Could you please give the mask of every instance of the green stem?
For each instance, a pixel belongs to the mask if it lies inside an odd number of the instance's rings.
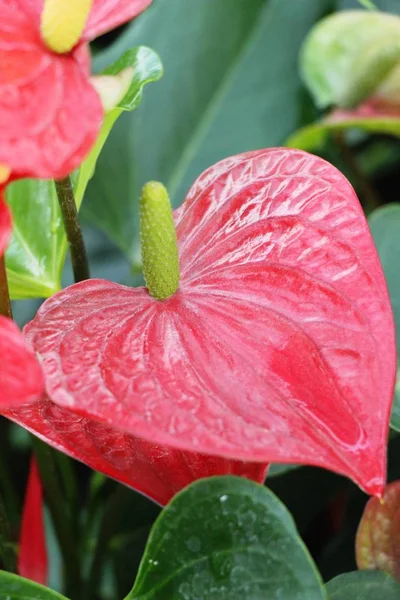
[[[70,177],[54,181],[59,202],[71,256],[71,260],[73,269],[75,282],[86,280],[90,278],[89,265],[81,229],[78,218],[78,213]]]
[[[0,314],[9,318],[12,318],[12,312],[9,293],[7,278],[4,255],[0,259]]]
[[[121,504],[125,497],[126,490],[119,484],[109,499],[103,513],[99,529],[96,546],[90,570],[86,592],[84,595],[85,600],[89,600],[96,597],[96,592],[102,579],[102,574],[104,565],[104,561],[108,546],[110,540],[115,531],[118,519],[120,518]]]
[[[364,207],[367,214],[382,204],[379,197],[368,178],[360,167],[351,149],[347,143],[343,132],[338,132],[334,134],[334,139],[343,159],[353,176],[355,185],[359,190],[362,195],[364,202]]]
[[[32,441],[38,463],[40,474],[44,489],[47,504],[50,511],[62,554],[65,573],[65,593],[74,600],[81,598],[82,590],[82,579],[80,562],[79,557],[79,548],[72,524],[71,514],[62,489],[59,478],[54,457],[54,451],[48,446],[36,437],[32,437]]]
[[[14,547],[11,541],[11,537],[9,525],[6,512],[1,495],[0,493],[0,556],[5,569],[10,572],[16,572],[16,552]]]
[[[0,495],[0,556],[6,570],[13,572],[16,570],[16,555],[11,540],[9,524],[6,511],[1,494]],[[4,255],[0,259],[0,315],[10,318],[12,318],[12,313],[8,286]]]

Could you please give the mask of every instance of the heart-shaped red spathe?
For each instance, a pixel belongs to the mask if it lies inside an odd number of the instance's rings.
[[[9,319],[0,315],[0,408],[16,407],[27,402],[38,400],[42,394],[44,386],[43,377],[39,364],[33,352],[27,348],[24,338],[16,325]],[[0,257],[4,254],[11,232],[11,217],[7,206],[4,201],[0,189]],[[4,292],[0,288],[0,294]]]
[[[93,419],[82,417],[73,410],[56,406],[53,402],[46,398],[41,401],[13,410],[2,411],[3,415],[15,421],[57,449],[114,479],[135,489],[162,505],[166,504],[179,491],[197,479],[217,475],[237,475],[262,483],[266,477],[267,465],[255,462],[251,463],[178,450],[170,447],[151,443],[123,432],[117,428],[106,426]]]
[[[90,59],[88,41],[137,15],[148,7],[152,0],[96,0],[93,4],[86,28],[79,43],[72,51],[64,55],[54,53],[46,47],[41,38],[40,19],[44,0],[0,0],[0,60],[2,67],[0,74],[0,162],[12,169],[11,179],[23,177],[62,178],[72,172],[85,158],[97,138],[103,119],[103,108],[99,97],[90,81]]]
[[[267,149],[228,158],[207,170],[195,183],[181,208],[175,212],[181,267],[181,287],[175,295],[161,302],[151,298],[146,289],[133,289],[102,280],[87,281],[68,288],[46,301],[26,330],[26,337],[42,361],[49,398],[58,406],[157,445],[249,462],[295,462],[321,466],[349,476],[370,494],[381,494],[385,480],[387,432],[395,377],[395,352],[393,320],[384,277],[362,209],[348,181],[330,164],[304,152],[288,149]],[[35,428],[34,416],[29,427]]]

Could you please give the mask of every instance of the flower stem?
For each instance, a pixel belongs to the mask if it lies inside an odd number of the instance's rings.
[[[109,543],[115,531],[121,512],[121,506],[124,502],[126,490],[122,485],[118,485],[108,500],[103,513],[99,528],[96,546],[87,582],[87,587],[84,595],[85,599],[90,600],[97,597],[98,586],[101,582],[104,569],[104,564]]]
[[[1,495],[0,496],[0,557],[5,569],[10,572],[16,572],[16,555],[15,548],[11,541],[11,537],[10,530],[5,508],[3,502]]]
[[[337,132],[334,136],[335,141],[344,161],[348,167],[353,176],[355,185],[359,190],[363,197],[365,210],[367,214],[382,204],[376,192],[371,183],[360,167],[357,160],[348,144],[347,143],[343,132]]]
[[[70,177],[55,181],[55,185],[63,220],[70,251],[75,282],[86,280],[90,277],[88,260],[81,228],[79,223],[76,205]]]
[[[4,256],[0,257],[0,314],[9,318],[12,318],[12,312],[9,293],[7,278]]]
[[[72,518],[59,478],[54,457],[54,451],[48,446],[36,437],[32,436],[32,440],[48,507],[50,511],[63,557],[65,573],[65,591],[68,596],[77,600],[81,597],[82,587],[82,582],[79,553],[79,542],[76,537],[75,530],[72,523]]]

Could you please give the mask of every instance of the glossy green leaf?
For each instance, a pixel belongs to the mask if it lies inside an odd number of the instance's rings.
[[[283,600],[322,600],[326,597],[319,575],[305,547],[298,534],[290,514],[277,498],[266,488],[242,478],[232,477],[217,477],[198,481],[179,493],[161,513],[152,529],[134,588],[125,600],[198,600],[262,600],[276,598]]]
[[[347,118],[331,120],[327,119],[323,119],[299,129],[286,140],[285,145],[291,147],[311,151],[317,150],[322,148],[326,142],[330,134],[353,129],[358,129],[370,133],[392,135],[400,137],[400,118],[395,118],[373,117],[364,119],[363,118]]]
[[[23,578],[4,571],[0,571],[0,600],[67,600],[64,596],[43,586]]]
[[[395,320],[398,356],[400,356],[400,273],[399,269],[400,261],[400,204],[392,204],[379,208],[370,215],[369,222],[371,230],[382,264],[388,286]],[[400,432],[400,368],[399,366],[397,382],[395,390],[395,400],[392,411],[391,424],[392,428]]]
[[[52,181],[24,180],[12,184],[7,190],[7,200],[13,212],[13,236],[6,255],[7,272],[12,299],[49,297],[61,288],[61,277],[67,249],[67,242],[54,185]],[[93,174],[98,157],[113,126],[122,112],[134,110],[140,104],[145,84],[159,80],[162,74],[162,66],[157,54],[147,47],[138,47],[129,50],[113,64],[105,70],[107,74],[115,74],[128,67],[133,67],[133,77],[130,87],[122,101],[106,115],[99,137],[91,152],[77,172],[72,175],[77,206],[80,208],[88,182]]]
[[[326,18],[316,25],[308,36],[301,53],[300,63],[303,79],[313,95],[316,104],[322,108],[333,105],[345,108],[352,108],[371,95],[393,103],[400,101],[400,17],[380,12],[363,11],[359,10],[337,13]]]
[[[157,0],[139,19],[131,24],[113,47],[98,56],[95,63],[99,69],[139,41],[155,48],[162,57],[166,74],[161,83],[148,90],[145,102],[137,112],[121,117],[109,138],[99,161],[100,166],[88,189],[88,202],[82,207],[86,217],[104,230],[134,263],[139,260],[138,217],[138,200],[141,187],[147,181],[157,179],[166,185],[175,206],[181,202],[188,187],[203,170],[223,157],[251,149],[281,144],[301,121],[301,88],[297,60],[299,50],[306,33],[331,5],[330,0],[303,0],[299,2],[284,2],[276,0],[206,0],[191,2],[185,0]]]
[[[398,600],[400,597],[400,584],[387,575],[381,572],[371,571],[354,571],[356,572],[347,573],[334,578],[328,583],[326,587],[328,594],[330,600]]]

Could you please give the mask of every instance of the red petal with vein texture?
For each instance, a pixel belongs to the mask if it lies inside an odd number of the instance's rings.
[[[25,403],[37,400],[42,395],[44,384],[41,369],[33,352],[26,347],[24,338],[15,324],[9,319],[0,315],[0,409],[18,406]],[[2,191],[0,188],[0,257],[2,257],[7,245],[11,232],[11,218],[9,210],[2,197]]]
[[[36,401],[42,395],[43,389],[43,377],[40,366],[34,353],[26,346],[24,338],[15,323],[9,319],[0,315],[0,409],[17,407],[24,404]]]
[[[33,456],[31,463],[26,493],[24,505],[21,529],[18,562],[18,570],[20,575],[31,580],[44,585],[47,583],[48,565],[45,530],[43,512],[43,492],[37,464]]]
[[[35,23],[27,17],[24,11],[0,1],[0,62],[2,66],[0,76],[0,162],[11,168],[15,177],[31,176],[43,178],[61,178],[73,171],[82,161],[95,141],[102,122],[103,112],[100,100],[89,80],[88,57],[81,45],[73,53],[63,56],[53,54],[43,46]]]
[[[150,6],[153,0],[94,0],[93,6],[83,37],[86,39],[91,40],[116,27],[134,18]]]
[[[180,490],[197,479],[210,476],[231,474],[246,477],[262,483],[265,478],[267,468],[265,464],[243,462],[181,451],[147,442],[79,415],[68,409],[59,407],[46,399],[38,403],[15,410],[3,412],[4,415],[20,424],[57,449],[101,472],[139,491],[159,503],[164,505]]]
[[[10,238],[12,225],[11,222],[11,216],[8,207],[4,201],[2,192],[0,189],[0,257],[3,255],[8,244]]]
[[[94,0],[93,5],[83,36],[84,40],[91,40],[116,27],[132,19],[145,10],[152,2],[152,0]],[[14,0],[26,14],[32,18],[37,28],[40,26],[40,16],[42,12],[44,0]]]
[[[244,461],[275,462],[301,462],[325,467],[349,476],[370,494],[381,494],[385,482],[387,433],[395,376],[395,351],[393,319],[383,274],[364,215],[353,189],[340,172],[320,158],[292,149],[267,149],[231,157],[208,169],[195,183],[176,216],[182,275],[180,290],[165,302],[152,299],[145,289],[133,289],[105,281],[91,280],[69,287],[46,301],[25,331],[29,342],[41,357],[49,397],[56,404],[158,445]]]

